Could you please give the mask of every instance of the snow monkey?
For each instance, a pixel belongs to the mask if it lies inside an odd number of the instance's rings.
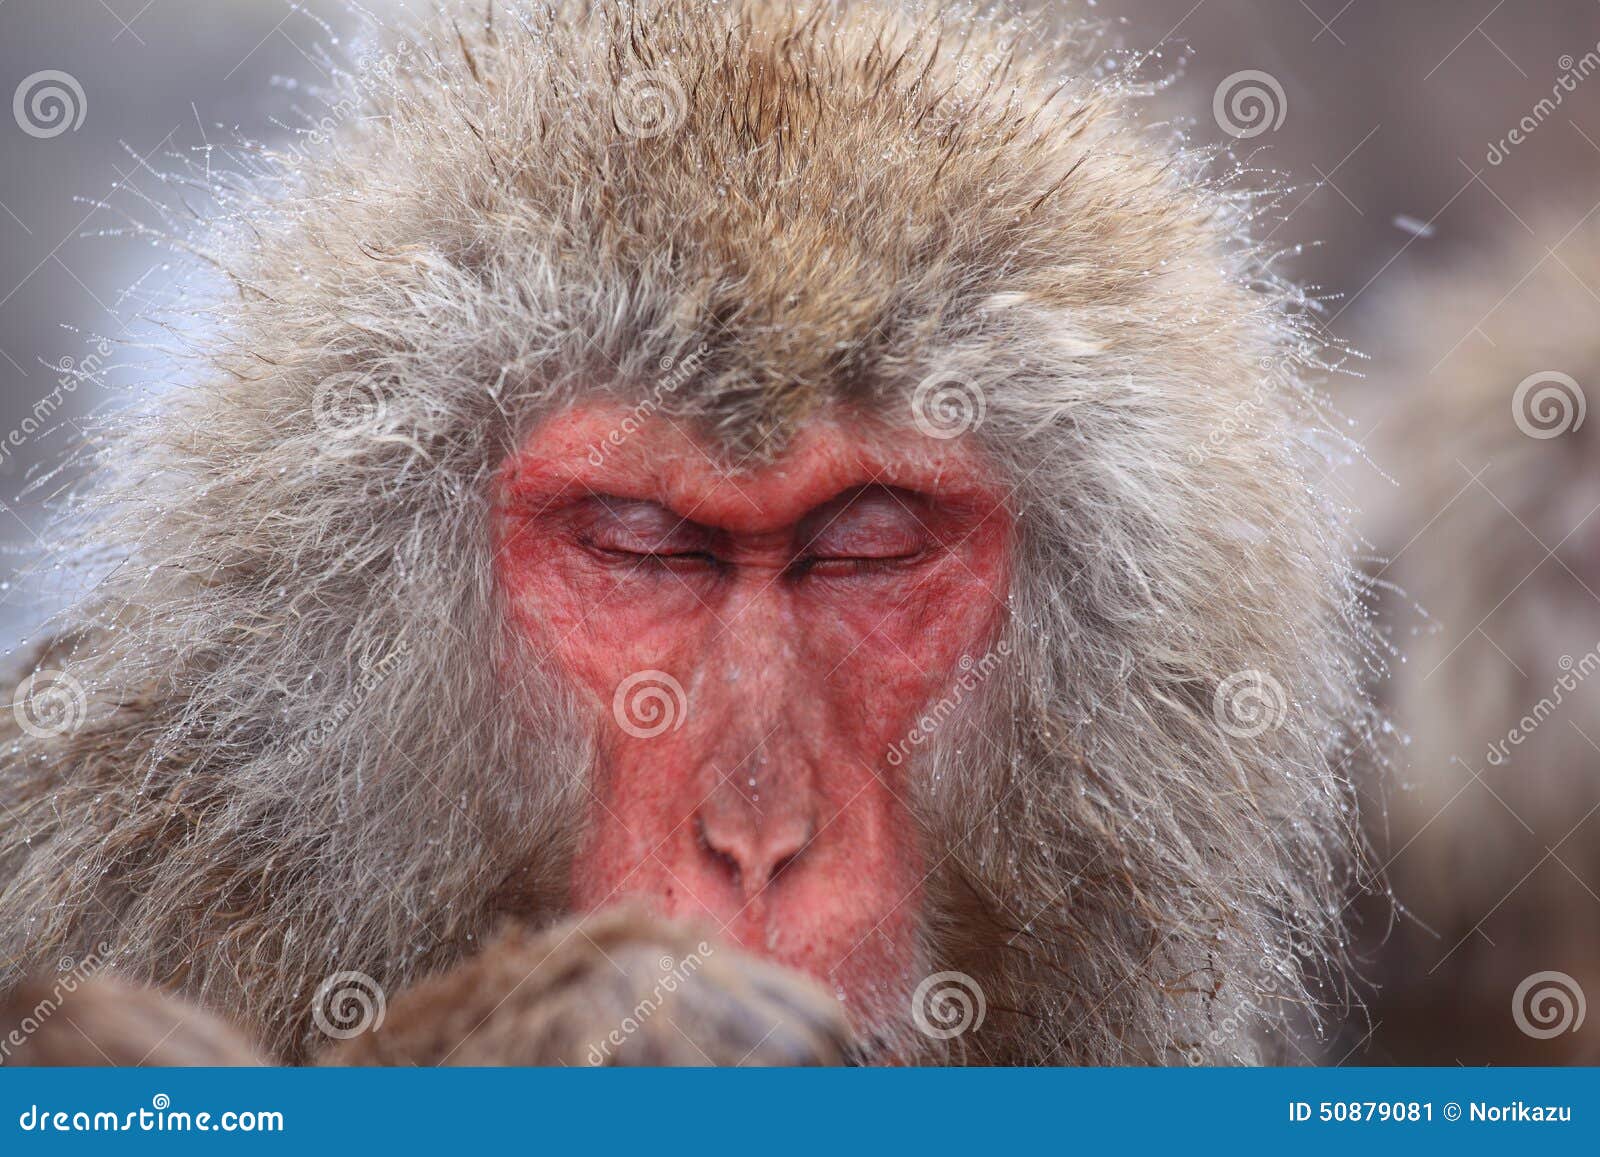
[[[1409,1063],[1596,1063],[1600,1058],[1580,1011],[1600,990],[1600,677],[1599,473],[1594,468],[1596,425],[1585,412],[1600,376],[1600,343],[1591,288],[1600,283],[1600,231],[1584,205],[1528,215],[1529,229],[1508,221],[1513,237],[1395,288],[1371,348],[1387,351],[1375,380],[1373,459],[1394,478],[1368,505],[1384,581],[1396,588],[1387,615],[1405,663],[1391,664],[1386,693],[1396,724],[1409,738],[1385,815],[1371,812],[1375,854],[1387,867],[1400,918],[1375,922],[1372,1014],[1379,1057]]]
[[[1304,378],[1323,355],[1300,298],[1247,239],[1249,201],[1174,141],[1142,128],[1086,32],[951,7],[664,1],[474,6],[382,39],[348,78],[346,108],[263,172],[213,190],[219,211],[184,244],[227,272],[166,390],[110,419],[68,518],[105,574],[22,672],[4,764],[0,953],[35,995],[64,956],[227,1018],[262,1059],[356,1061],[1191,1063],[1299,1058],[1302,1010],[1331,1002],[1355,821],[1340,761],[1370,724],[1355,679],[1364,629],[1345,526],[1317,487],[1330,439]]]

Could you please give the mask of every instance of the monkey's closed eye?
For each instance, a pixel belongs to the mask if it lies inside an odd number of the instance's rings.
[[[801,537],[805,547],[793,567],[798,574],[826,577],[840,577],[889,571],[927,556],[935,540],[925,525],[921,499],[874,485],[845,494],[808,515]]]
[[[829,578],[888,573],[924,558],[928,552],[922,549],[901,553],[829,555],[811,554],[803,555],[792,564],[789,572],[799,578],[808,576]]]
[[[592,552],[612,560],[636,566],[641,564],[698,567],[713,565],[718,561],[710,549],[711,533],[707,528],[682,518],[656,503],[601,497],[585,503],[577,518],[577,540]]]

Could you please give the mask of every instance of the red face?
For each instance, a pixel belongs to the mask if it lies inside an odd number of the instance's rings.
[[[512,606],[514,628],[567,676],[592,709],[598,739],[590,824],[574,868],[571,898],[579,911],[642,894],[667,914],[708,920],[746,947],[826,979],[856,1004],[873,988],[894,992],[912,963],[926,856],[907,805],[910,764],[887,757],[953,682],[962,656],[980,657],[1005,614],[1009,516],[965,443],[830,418],[807,424],[780,460],[757,469],[725,471],[677,424],[658,414],[639,422],[622,406],[597,405],[568,411],[540,427],[503,469],[496,508],[497,577]]]

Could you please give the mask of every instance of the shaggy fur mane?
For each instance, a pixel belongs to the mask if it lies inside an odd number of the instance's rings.
[[[18,972],[106,940],[124,973],[182,991],[239,1020],[287,1060],[308,1055],[314,990],[332,972],[365,971],[392,992],[470,952],[505,914],[559,916],[589,755],[555,676],[512,652],[503,637],[487,546],[488,487],[503,456],[543,417],[598,391],[653,404],[715,438],[733,462],[771,458],[806,416],[839,406],[909,427],[919,382],[956,381],[984,403],[973,437],[1004,480],[1018,531],[1005,673],[913,760],[920,823],[937,855],[921,954],[929,967],[966,971],[987,994],[988,1022],[953,1045],[955,1059],[1079,1063],[1260,1060],[1273,1031],[1333,999],[1354,822],[1342,762],[1369,723],[1354,674],[1364,636],[1343,525],[1320,489],[1330,434],[1301,376],[1322,356],[1303,304],[1245,236],[1247,202],[1199,177],[1200,161],[1137,127],[1125,90],[1096,75],[1085,35],[966,10],[665,0],[638,4],[477,4],[381,37],[343,74],[331,128],[281,149],[252,181],[220,183],[217,220],[183,243],[225,271],[236,292],[192,324],[192,370],[148,406],[112,420],[67,525],[117,564],[38,656],[37,670],[68,673],[87,693],[82,725],[62,735],[9,734],[0,777],[0,955]],[[937,1060],[900,994],[886,994],[869,1034],[881,1046]]]

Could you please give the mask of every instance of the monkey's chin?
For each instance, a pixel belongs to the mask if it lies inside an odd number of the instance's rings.
[[[810,977],[838,999],[861,1043],[861,1063],[884,1063],[884,1057],[899,1054],[897,1025],[904,1020],[911,988],[926,969],[918,970],[915,928],[902,908],[883,913],[851,906],[849,897],[825,896],[818,890],[799,890],[787,895],[759,896],[719,918],[705,903],[676,889],[671,893],[625,892],[620,896],[608,889],[593,903],[584,903],[584,889],[577,888],[573,908],[584,915],[618,906],[637,907],[685,927],[711,953],[726,945]]]

